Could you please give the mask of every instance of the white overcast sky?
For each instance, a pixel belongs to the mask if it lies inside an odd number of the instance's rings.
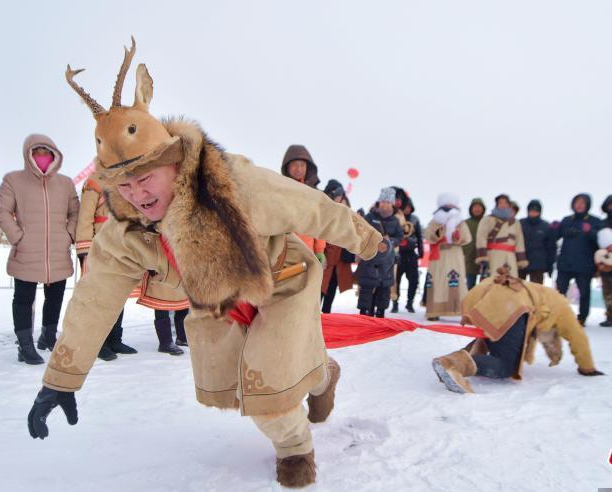
[[[612,190],[612,2],[604,0],[496,1],[427,0],[419,1],[245,1],[39,1],[1,2],[0,49],[2,53],[0,163],[2,172],[23,167],[22,142],[29,133],[42,132],[52,137],[65,154],[63,173],[73,176],[92,159],[94,119],[63,79],[65,67],[87,68],[76,80],[104,106],[109,106],[114,80],[132,33],[138,42],[135,63],[146,62],[156,88],[150,111],[157,116],[184,115],[198,121],[212,138],[232,152],[245,154],[261,165],[278,170],[286,147],[294,142],[306,145],[318,164],[323,187],[330,177],[347,183],[346,169],[356,166],[361,172],[351,195],[354,206],[369,206],[383,186],[400,185],[410,192],[422,221],[430,219],[438,192],[451,191],[458,193],[466,210],[470,198],[480,195],[490,207],[494,195],[506,191],[523,206],[535,196],[543,201],[545,218],[556,219],[569,213],[569,201],[576,192],[591,192],[596,215],[603,200]],[[132,104],[135,74],[133,66],[124,89],[124,104]]]

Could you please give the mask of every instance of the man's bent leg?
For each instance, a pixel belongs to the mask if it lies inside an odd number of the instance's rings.
[[[474,355],[473,358],[476,363],[477,369],[477,375],[493,378],[501,379],[511,377],[517,369],[519,364],[523,349],[527,319],[527,315],[522,315],[501,339],[495,342],[489,341],[486,342],[489,349],[490,355]]]
[[[254,422],[263,434],[271,440],[275,448],[277,457],[282,459],[290,456],[303,455],[310,453],[313,449],[313,445],[307,413],[303,405],[301,404],[286,412],[268,415],[252,416]]]
[[[312,438],[304,407],[300,404],[287,412],[276,414],[251,417],[259,429],[272,441],[276,451],[277,461],[276,459],[277,481],[285,487],[303,487],[315,482],[316,474]]]

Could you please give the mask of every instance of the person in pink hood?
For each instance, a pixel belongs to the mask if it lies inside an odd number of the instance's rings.
[[[38,341],[38,348],[52,350],[55,344],[58,324],[67,278],[74,274],[70,248],[75,239],[79,202],[74,184],[69,177],[59,174],[63,156],[52,140],[45,135],[30,135],[24,142],[23,150],[25,165],[25,170],[10,172],[4,176],[0,189],[0,228],[4,231],[12,247],[7,266],[7,273],[15,279],[15,289],[12,307],[15,333],[18,340],[18,360],[31,364],[40,364],[44,361],[34,348],[32,307],[35,299],[37,284],[43,282],[45,298],[42,321],[42,331]]]

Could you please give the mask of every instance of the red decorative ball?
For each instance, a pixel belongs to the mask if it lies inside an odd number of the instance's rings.
[[[359,176],[359,172],[356,168],[352,168],[352,167],[348,169],[347,173],[350,179],[355,179]]]

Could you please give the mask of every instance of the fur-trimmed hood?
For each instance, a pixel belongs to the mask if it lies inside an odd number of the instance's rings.
[[[117,220],[130,222],[129,230],[155,230],[162,233],[168,240],[176,259],[187,295],[195,308],[210,310],[217,317],[221,317],[238,302],[242,301],[257,305],[270,296],[273,284],[270,264],[265,250],[251,222],[229,168],[227,156],[222,149],[210,140],[197,124],[179,119],[170,119],[162,122],[170,135],[181,139],[183,150],[183,159],[179,164],[179,173],[174,184],[174,198],[162,222],[153,223],[121,197],[115,186],[106,186],[104,191],[110,211]]]

